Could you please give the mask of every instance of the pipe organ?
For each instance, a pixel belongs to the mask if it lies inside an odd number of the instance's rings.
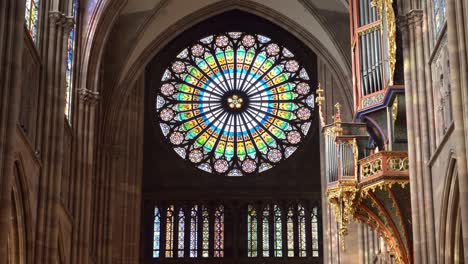
[[[352,0],[350,4],[351,40],[352,45],[354,85],[354,91],[356,99],[355,110],[359,111],[373,106],[382,101],[386,91],[394,86],[394,74],[396,63],[396,40],[395,13],[392,4],[392,0]]]
[[[345,238],[348,233],[348,223],[355,220],[368,225],[375,230],[386,243],[389,249],[387,253],[392,259],[392,263],[412,263],[412,244],[411,205],[400,197],[409,197],[409,166],[407,150],[406,123],[406,108],[400,103],[405,101],[403,80],[394,79],[395,72],[402,72],[402,54],[397,54],[396,45],[398,39],[395,19],[396,9],[392,0],[350,0],[350,18],[353,68],[354,106],[354,122],[342,122],[341,117],[341,106],[337,102],[331,125],[322,123],[325,153],[325,175],[328,182],[326,194],[328,202],[336,220],[340,243],[345,250]],[[321,120],[324,121],[322,107],[325,101],[323,89],[319,87],[316,100],[319,106]]]

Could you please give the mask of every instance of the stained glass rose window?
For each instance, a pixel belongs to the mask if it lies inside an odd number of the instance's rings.
[[[192,163],[200,169],[211,173],[229,176],[241,176],[259,173],[267,170],[291,156],[305,137],[310,127],[314,103],[310,81],[307,71],[291,51],[266,36],[239,32],[228,32],[202,38],[180,52],[164,72],[158,87],[155,105],[157,117],[162,133],[178,155]]]

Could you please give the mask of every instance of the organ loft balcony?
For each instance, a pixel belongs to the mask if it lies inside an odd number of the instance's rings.
[[[336,104],[332,124],[324,125],[323,130],[325,149],[325,172],[328,180],[326,195],[338,223],[338,231],[343,249],[346,247],[344,238],[348,233],[348,224],[354,220],[368,225],[375,230],[386,242],[389,247],[395,263],[412,263],[412,245],[411,208],[408,202],[410,194],[409,185],[409,169],[408,154],[404,147],[393,142],[382,140],[381,148],[378,147],[375,129],[365,118],[363,122],[341,122],[341,106]],[[376,114],[383,119],[380,123],[392,123],[384,117],[393,119],[392,115]],[[319,88],[317,98],[320,112],[323,98]],[[392,131],[396,131],[400,128],[388,126],[382,134]],[[393,150],[391,146],[398,146],[398,150]],[[401,124],[394,122],[395,127]],[[392,102],[399,99],[394,97]]]

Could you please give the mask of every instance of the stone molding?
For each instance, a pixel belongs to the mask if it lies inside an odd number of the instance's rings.
[[[93,105],[98,103],[96,102],[98,102],[100,98],[99,93],[85,88],[80,88],[82,89],[77,89],[77,92],[79,96],[79,99],[84,103]]]
[[[422,21],[423,23],[424,11],[420,9],[412,9],[406,16],[408,25],[412,25],[414,24],[421,25]]]
[[[48,15],[49,15],[49,22],[51,25],[55,25],[63,27],[66,32],[69,32],[74,27],[75,23],[75,18],[70,16],[66,16],[64,13],[57,11],[50,11]]]

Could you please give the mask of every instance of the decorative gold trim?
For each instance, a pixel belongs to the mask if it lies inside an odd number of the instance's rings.
[[[339,231],[340,242],[344,251],[346,248],[344,237],[348,234],[347,226],[355,213],[357,199],[359,190],[355,181],[339,181],[337,185],[333,187],[329,187],[326,192],[327,197],[328,201],[332,207],[337,221],[339,225]]]
[[[343,130],[341,126],[342,121],[341,116],[341,111],[342,107],[340,103],[336,103],[335,106],[335,113],[333,117],[334,122],[335,132],[337,136],[342,135]]]
[[[318,87],[316,91],[317,95],[316,100],[317,105],[318,103],[320,122],[322,127],[326,126],[325,125],[325,119],[323,111],[323,105],[325,101],[324,93],[324,89],[321,88],[321,84],[319,83],[318,82]]]
[[[364,29],[358,30],[358,32],[357,32],[359,36],[365,35],[367,34],[378,30],[381,29],[381,24],[376,24],[374,25],[373,25],[369,27]]]
[[[394,76],[396,61],[396,53],[397,49],[396,44],[396,20],[395,13],[392,6],[393,0],[372,0],[371,5],[372,6],[377,8],[381,23],[385,22],[385,26],[387,35],[386,35],[388,42],[388,54],[390,74],[389,79],[389,85],[394,85]],[[385,19],[383,19],[383,12],[385,8]]]

